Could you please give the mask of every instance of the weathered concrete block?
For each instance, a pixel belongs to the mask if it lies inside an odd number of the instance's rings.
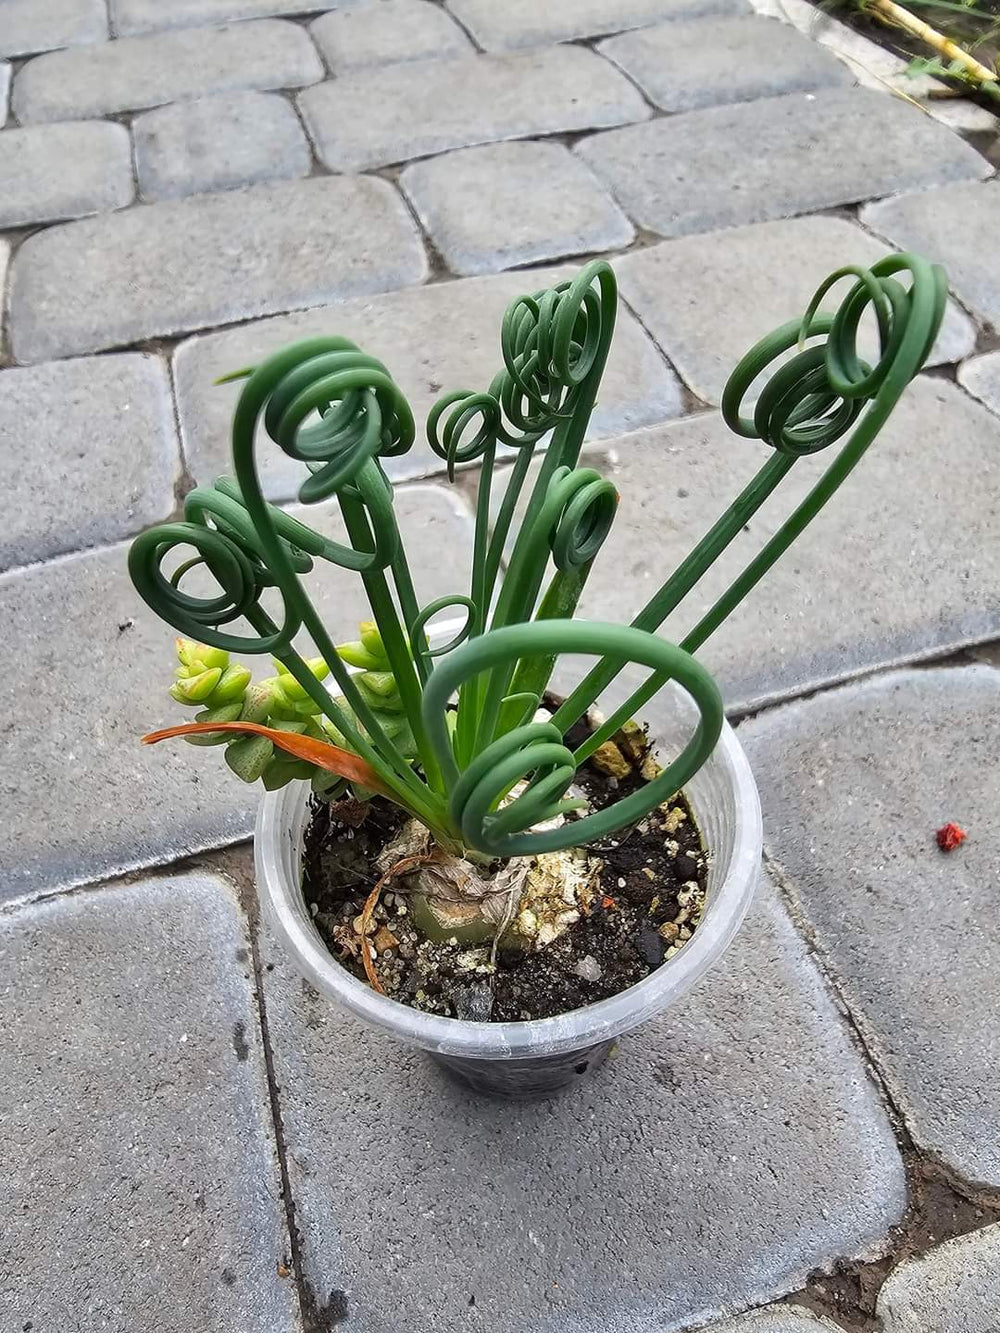
[[[67,219],[124,207],[132,201],[135,193],[129,133],[123,126],[96,121],[12,129],[0,134],[0,177],[5,183],[0,199],[0,227],[15,227]]]
[[[427,0],[374,0],[374,2],[341,8],[318,19],[310,25],[310,32],[329,68],[337,75],[359,68],[394,63],[459,56],[472,53],[474,49],[466,34],[443,9]]]
[[[61,120],[101,116],[224,91],[301,87],[323,78],[322,64],[306,32],[299,26],[278,20],[262,20],[223,27],[177,31],[125,39],[83,49],[73,49],[41,55],[22,68],[14,82],[13,107],[22,122]]]
[[[782,1305],[778,1305],[759,1309],[735,1320],[712,1326],[706,1333],[841,1333],[841,1326],[818,1316],[804,1308]]]
[[[572,254],[614,249],[631,243],[635,230],[590,170],[564,146],[554,143],[503,143],[467,149],[413,164],[404,170],[399,182],[448,267],[457,274],[479,274]]]
[[[970,393],[1000,417],[1000,353],[988,353],[965,362],[958,370],[958,382]]]
[[[229,883],[217,877],[189,875],[149,880],[46,901],[0,917],[0,967],[5,1036],[0,1048],[0,1076],[7,1091],[0,1158],[5,1184],[5,1221],[0,1244],[0,1297],[9,1329],[100,1329],[113,1333],[155,1328],[171,1333],[210,1329],[246,1333],[292,1333],[300,1327],[294,1283],[278,1275],[289,1253],[245,920]]]
[[[228,190],[269,180],[299,178],[309,175],[312,167],[311,151],[293,107],[279,95],[242,91],[178,103],[143,114],[133,121],[136,165],[141,195],[148,200],[166,199],[195,193]]]
[[[384,460],[387,472],[396,479],[443,471],[445,464],[427,446],[423,423],[432,404],[449,388],[487,388],[502,363],[499,334],[502,315],[512,299],[570,276],[575,270],[569,267],[438,284],[281,317],[191,339],[176,350],[174,367],[182,435],[188,465],[199,480],[208,480],[229,468],[228,426],[239,392],[239,384],[213,385],[214,379],[240,366],[252,364],[292,340],[322,333],[347,336],[384,362],[409,399],[418,424],[416,441],[409,454]],[[591,438],[601,438],[682,414],[680,385],[637,322],[625,310],[621,311],[602,391],[591,424]],[[263,485],[271,499],[292,499],[304,477],[303,467],[264,440],[259,449]]]
[[[655,105],[669,112],[688,111],[724,103],[740,103],[787,93],[854,84],[853,76],[842,62],[790,26],[763,17],[740,17],[667,22],[656,26],[630,31],[602,42],[598,50],[632,77]]]
[[[4,302],[5,294],[6,280],[10,254],[10,245],[0,237],[0,302]],[[5,354],[5,346],[4,329],[0,324],[0,355]]]
[[[664,236],[678,236],[771,219],[871,198],[900,189],[916,189],[979,178],[989,173],[989,165],[974,149],[903,101],[862,89],[832,89],[701,110],[591,136],[576,148],[586,162],[610,185],[627,213],[639,224]],[[835,144],[850,144],[850,152],[835,150]]]
[[[558,46],[514,57],[474,56],[361,71],[318,86],[299,96],[299,104],[321,160],[334,171],[363,170],[479,143],[628,123],[648,118],[649,108],[635,88],[613,67],[591,52],[578,47]]]
[[[5,523],[0,539],[0,568],[41,560],[66,551],[113,541],[169,516],[174,507],[174,484],[180,473],[180,456],[166,366],[155,357],[127,354],[0,370],[0,475],[5,495]]]
[[[813,1266],[876,1248],[904,1206],[904,1174],[889,1124],[827,989],[769,887],[762,883],[752,917],[718,969],[687,1003],[624,1038],[616,1058],[556,1100],[500,1104],[461,1090],[427,1059],[338,1014],[295,974],[283,952],[267,943],[264,980],[306,1281],[367,1333],[426,1333],[475,1321],[500,1333],[530,1327],[546,1333],[687,1326],[800,1287]],[[341,1163],[347,1159],[365,1162],[367,1190],[361,1193]],[[371,1198],[379,1199],[381,1242],[373,1248],[368,1231]],[[425,1218],[414,1245],[414,1218]],[[344,1154],[328,1152],[334,1138]]]
[[[109,35],[105,0],[45,0],[44,5],[35,0],[3,0],[3,23],[0,29],[0,56],[21,57],[62,47],[104,40]]]
[[[167,5],[161,0],[108,0],[117,36],[127,36],[163,29],[219,24],[232,21],[283,15],[292,15],[343,7],[353,0],[309,0],[305,7],[302,0],[171,0]]]
[[[357,178],[316,178],[298,182],[261,185],[245,191],[173,201],[54,228],[28,238],[18,252],[12,279],[10,326],[15,357],[21,361],[34,361],[127,344],[140,340],[420,282],[426,274],[426,259],[416,229],[400,197],[387,181]]]
[[[863,209],[862,221],[902,247],[917,249],[946,266],[952,288],[969,309],[984,316],[994,327],[1000,327],[1000,259],[996,245],[996,221],[1000,207],[1000,183],[991,182],[900,196]],[[915,188],[901,182],[898,189]]]
[[[923,1333],[931,1328],[936,1333],[993,1333],[1000,1304],[1000,1225],[995,1225],[942,1244],[923,1256],[903,1262],[890,1274],[879,1293],[877,1309],[886,1333]]]
[[[547,0],[543,6],[535,0],[506,0],[502,5],[490,0],[449,0],[449,7],[486,50],[508,50],[601,35],[655,24],[663,20],[714,14],[749,13],[747,0]]]
[[[1000,749],[1000,672],[985,666],[894,674],[777,710],[739,728],[761,788],[766,841],[812,925],[817,942],[916,1142],[969,1180],[1000,1184],[1000,1147],[996,1136],[1000,1091],[993,1073],[1000,1051],[1000,1025],[994,1000],[1000,980],[1000,942],[984,925],[993,913],[1000,814],[1000,774],[990,758]],[[935,1316],[929,1306],[887,1325],[897,1333],[944,1329],[945,1310]],[[936,847],[935,830],[953,820],[968,832],[968,841],[948,855]],[[925,1270],[924,1300],[936,1284],[954,1301],[954,1281],[941,1282],[940,1274],[959,1270],[949,1262]],[[977,550],[956,522],[953,537],[967,566]],[[972,1326],[960,1298],[955,1303],[955,1330]],[[908,1309],[903,1276],[889,1291],[899,1293],[899,1310]]]
[[[828,273],[847,264],[870,265],[890,249],[848,220],[831,217],[809,217],[759,224],[670,241],[625,255],[615,262],[623,295],[695,393],[706,402],[719,404],[725,382],[738,361],[758,339],[789,320],[803,314],[815,290]],[[975,348],[976,330],[968,316],[951,301],[929,363],[958,362]],[[861,341],[862,354],[874,362],[878,339],[869,332],[866,322]],[[823,303],[831,310],[849,288],[845,280]]]

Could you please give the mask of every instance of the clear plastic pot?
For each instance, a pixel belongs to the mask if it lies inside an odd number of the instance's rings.
[[[309,785],[299,781],[264,797],[258,815],[255,842],[257,876],[265,911],[301,974],[322,994],[361,1020],[410,1045],[422,1048],[477,1090],[503,1096],[523,1096],[548,1092],[580,1077],[602,1063],[617,1038],[680,1000],[719,960],[741,924],[753,894],[759,868],[762,838],[759,798],[749,763],[732,729],[726,723],[714,753],[685,789],[710,856],[705,914],[692,938],[677,954],[637,984],[608,999],[552,1018],[516,1023],[479,1023],[430,1015],[378,994],[345,970],[328,951],[311,918],[301,887],[302,851],[309,814]],[[667,691],[657,701],[659,749],[675,754],[691,732],[691,704],[681,690]]]

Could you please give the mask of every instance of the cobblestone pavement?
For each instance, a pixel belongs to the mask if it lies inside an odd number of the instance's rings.
[[[1000,933],[1000,650],[1000,184],[991,179],[992,116],[901,74],[902,63],[797,0],[126,0],[0,0],[0,469],[7,498],[0,548],[4,816],[0,833],[0,1333],[284,1333],[464,1330],[636,1333],[706,1327],[721,1333],[998,1333],[1000,1253]],[[508,300],[596,252],[614,257],[624,296],[618,338],[587,446],[619,482],[623,508],[587,591],[585,611],[623,619],[758,461],[726,433],[716,410],[727,369],[755,338],[802,309],[818,279],[840,263],[869,262],[890,246],[919,248],[948,265],[953,299],[931,362],[862,469],[708,652],[750,753],[764,803],[767,849],[754,911],[725,962],[684,1007],[630,1037],[594,1080],[544,1105],[491,1106],[457,1091],[427,1064],[325,1008],[259,926],[246,845],[255,798],[177,750],[139,751],[137,735],[174,717],[165,695],[170,635],[139,603],[125,575],[126,541],[225,466],[225,425],[238,388],[211,382],[297,335],[340,331],[386,361],[420,414],[450,384],[487,384],[497,363],[497,322]],[[470,557],[468,479],[450,489],[427,448],[390,462],[422,599],[455,589]],[[343,638],[361,614],[360,590],[347,575],[327,580],[320,603]],[[272,499],[293,502],[297,477],[273,454],[263,472]],[[959,853],[941,855],[933,831],[952,818],[970,831]],[[767,518],[741,536],[744,557],[767,539]]]

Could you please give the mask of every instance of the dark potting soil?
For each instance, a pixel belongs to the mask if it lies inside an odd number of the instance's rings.
[[[604,862],[590,909],[547,946],[528,949],[502,941],[492,962],[493,945],[429,941],[412,926],[406,895],[388,880],[375,908],[364,944],[360,933],[364,904],[380,875],[374,862],[406,821],[405,811],[378,796],[363,804],[349,797],[331,803],[315,799],[305,841],[304,893],[317,926],[331,953],[359,979],[366,981],[361,948],[373,947],[375,972],[388,995],[415,1008],[441,1015],[483,1021],[515,1021],[550,1017],[613,996],[647,976],[690,939],[700,919],[707,877],[707,855],[686,799],[680,794],[636,825],[588,848]],[[626,776],[612,778],[589,763],[578,773],[578,782],[595,810],[612,803],[644,783],[637,767]],[[583,741],[585,729],[566,738],[571,747]]]

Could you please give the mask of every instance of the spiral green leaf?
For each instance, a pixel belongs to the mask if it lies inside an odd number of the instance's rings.
[[[231,377],[245,380],[233,422],[233,476],[189,493],[182,517],[140,535],[128,561],[136,588],[157,613],[195,643],[184,649],[173,692],[180,703],[201,705],[206,721],[228,719],[242,690],[241,717],[263,710],[286,727],[310,727],[368,763],[367,774],[428,826],[442,845],[486,857],[523,855],[599,839],[636,821],[689,780],[716,744],[723,716],[719,690],[694,655],[814,517],[857,465],[927,356],[941,324],[946,298],[944,272],[916,255],[900,253],[866,268],[844,267],[824,280],[804,314],[763,338],[736,366],[723,394],[722,416],[737,436],[767,443],[771,457],[626,627],[575,618],[580,597],[613,523],[618,498],[613,484],[579,458],[611,344],[618,300],[614,273],[604,260],[587,264],[573,280],[517,298],[506,311],[500,331],[501,368],[487,387],[447,392],[429,412],[426,438],[454,481],[460,468],[478,464],[470,589],[418,601],[381,460],[407,451],[416,431],[410,407],[385,366],[343,337],[308,338]],[[658,777],[611,807],[579,817],[573,789],[578,766],[670,680],[693,698],[700,717],[687,744]],[[809,493],[677,646],[656,633],[795,466],[816,467],[813,456],[837,446]],[[336,499],[348,539],[336,542],[263,500],[255,453],[265,439],[303,464],[302,503]],[[306,593],[302,580],[325,562],[361,578],[373,615],[359,642],[336,647]],[[629,662],[648,669],[647,681],[575,751],[565,743],[568,731]],[[250,738],[226,743],[233,770],[277,786],[305,770]],[[533,721],[559,653],[593,655],[596,664],[549,721]],[[227,653],[274,654],[280,675],[255,687]],[[427,627],[447,612],[461,612],[461,625],[447,643],[432,646]],[[872,366],[858,352],[859,329],[868,314],[877,328],[879,352]],[[319,675],[293,646],[299,632],[308,633],[321,656]],[[832,287],[845,280],[850,286],[832,314],[819,309]],[[328,664],[335,697],[320,679]],[[572,813],[555,829],[536,826]],[[496,494],[498,460],[508,463]]]

